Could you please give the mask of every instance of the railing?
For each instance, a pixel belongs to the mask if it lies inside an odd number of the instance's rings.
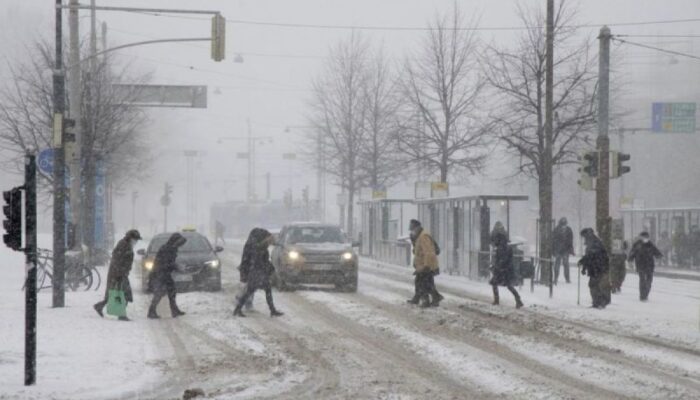
[[[396,265],[409,266],[411,265],[411,247],[410,243],[398,241],[391,241],[383,240],[374,242],[373,253],[371,257],[379,261]]]

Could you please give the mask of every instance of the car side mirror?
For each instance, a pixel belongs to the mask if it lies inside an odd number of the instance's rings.
[[[216,254],[217,253],[221,252],[225,249],[221,246],[216,246],[214,250]]]
[[[138,251],[137,249],[137,254],[143,256],[147,255],[146,254],[145,249],[139,249]]]

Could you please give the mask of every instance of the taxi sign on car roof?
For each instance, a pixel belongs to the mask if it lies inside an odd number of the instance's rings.
[[[184,232],[196,232],[196,229],[193,227],[185,227],[181,230]]]

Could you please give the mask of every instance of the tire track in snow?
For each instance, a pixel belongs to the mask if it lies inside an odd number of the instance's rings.
[[[547,326],[548,322],[535,319],[534,324],[519,320],[509,319],[518,316],[521,312],[505,314],[496,314],[469,304],[463,304],[458,307],[458,312],[469,315],[471,319],[481,321],[484,326],[491,327],[514,336],[526,336],[536,342],[542,342],[545,337],[547,343],[553,345],[560,349],[586,355],[593,359],[603,361],[607,364],[613,366],[612,371],[622,367],[626,371],[633,371],[638,375],[647,376],[646,380],[637,382],[643,386],[647,386],[646,382],[651,381],[657,382],[655,387],[659,392],[668,390],[674,393],[679,391],[665,386],[669,383],[676,385],[691,394],[700,394],[700,383],[691,376],[681,376],[675,371],[667,371],[658,364],[650,365],[646,361],[625,355],[618,350],[580,341],[565,337],[551,330],[551,326]],[[379,286],[383,290],[392,290],[404,296],[410,296],[412,292],[411,288]],[[546,320],[550,317],[531,311],[527,313]],[[393,283],[401,285],[392,277],[388,277],[389,284]],[[445,290],[450,295],[462,299],[465,295],[452,295],[451,291]],[[625,378],[633,382],[636,378],[632,374]],[[682,390],[680,396],[675,398],[683,398]],[[379,276],[380,281],[385,279]]]

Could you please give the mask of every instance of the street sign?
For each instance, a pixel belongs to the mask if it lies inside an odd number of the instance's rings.
[[[37,166],[41,172],[47,175],[52,175],[54,166],[54,150],[50,148],[51,149],[45,149],[40,152],[37,161]]]
[[[140,107],[160,107],[183,108],[207,108],[207,86],[177,85],[157,85],[135,84],[113,84],[117,98],[124,100],[127,104]]]
[[[432,198],[445,198],[449,197],[449,184],[444,182],[435,182],[431,183],[431,190]]]
[[[659,133],[694,133],[696,130],[696,115],[697,103],[652,103],[652,132]]]

